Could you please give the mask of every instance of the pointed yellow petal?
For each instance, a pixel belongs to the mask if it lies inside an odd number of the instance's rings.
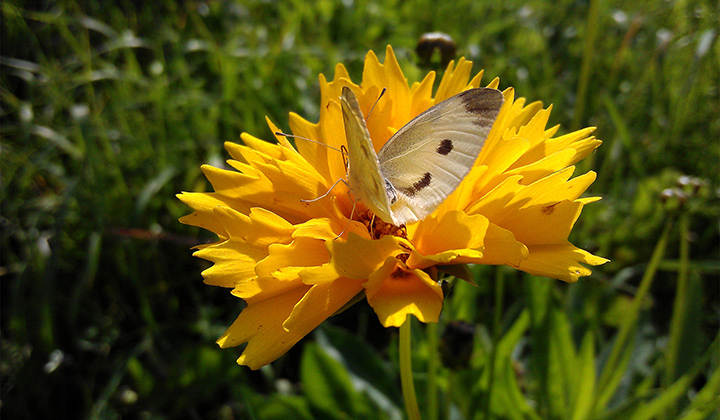
[[[435,78],[435,72],[431,72],[426,75],[422,82],[414,84],[411,90],[411,98],[412,108],[410,114],[411,118],[413,118],[431,107],[434,103],[432,96],[432,91]]]
[[[287,330],[282,327],[282,323],[286,320],[295,305],[309,289],[310,286],[301,285],[287,292],[266,300],[248,305],[229,328],[217,341],[218,345],[222,348],[233,347],[248,342],[247,346],[237,362],[242,365],[246,365],[252,369],[257,369],[275,360],[286,352],[304,336]]]
[[[526,245],[543,244],[565,244],[569,234],[583,207],[581,203],[566,200],[548,205],[537,205],[519,209],[511,215],[497,217],[493,222],[514,232],[516,239]]]
[[[366,87],[373,86],[387,87],[386,95],[388,100],[392,100],[393,104],[393,119],[397,121],[409,121],[411,117],[410,114],[410,90],[392,49],[389,45],[386,49],[385,64],[380,64],[375,54],[368,53],[365,63],[362,86]]]
[[[184,192],[176,196],[183,202],[196,211],[179,219],[181,223],[202,228],[212,232],[221,237],[229,237],[222,226],[214,216],[212,209],[226,204],[222,201],[216,199],[212,193],[192,193]],[[249,210],[248,206],[245,210]]]
[[[349,73],[348,72],[342,63],[338,63],[335,68],[334,80],[337,80],[341,78],[350,79]]]
[[[532,103],[526,106],[524,98],[518,98],[513,104],[507,119],[503,122],[506,126],[515,127],[522,127],[530,122],[535,115],[543,108],[542,102],[538,101]]]
[[[493,223],[503,217],[512,210],[507,207],[508,205],[520,189],[522,177],[517,175],[507,178],[502,182],[475,202],[467,207],[466,214],[480,214],[486,217]],[[519,203],[514,206],[518,207],[522,204]]]
[[[315,328],[323,321],[335,313],[360,292],[363,288],[362,284],[365,280],[356,280],[344,278],[331,283],[325,284],[317,284],[312,287],[295,307],[289,317],[282,326],[287,330],[304,336]]]
[[[528,148],[530,145],[528,140],[518,137],[507,138],[496,142],[494,150],[489,154],[483,157],[481,151],[481,157],[478,161],[482,165],[488,167],[487,174],[486,172],[481,180],[480,178],[474,188],[476,196],[482,196],[495,187],[501,182],[509,177],[505,172]]]
[[[278,280],[287,280],[298,279],[297,272],[291,268],[298,268],[298,271],[313,266],[320,266],[328,261],[329,255],[325,248],[324,241],[307,238],[296,238],[289,245],[281,244],[276,244],[270,245],[268,249],[269,255],[257,264],[256,271],[258,276],[262,278],[274,278]],[[288,277],[288,273],[293,273],[296,275]]]
[[[527,185],[537,180],[552,174],[560,168],[565,168],[571,163],[575,155],[575,150],[566,149],[545,157],[541,157],[537,160],[524,166],[517,166],[517,162],[512,166],[516,169],[507,170],[504,175],[513,175],[518,174],[523,176],[523,184]]]
[[[568,200],[576,200],[592,183],[596,177],[595,172],[590,172],[572,179],[568,180],[575,168],[571,166],[539,180],[518,191],[513,201],[523,202],[524,206],[537,205],[548,205],[559,201]]]
[[[329,164],[330,155],[339,153],[322,144],[313,143],[318,142],[322,143],[324,139],[321,133],[321,129],[320,124],[312,124],[295,113],[290,113],[289,118],[289,123],[292,134],[301,138],[295,138],[295,144],[300,154],[307,160],[308,164],[317,170],[327,182],[332,183],[328,162]]]
[[[222,225],[231,239],[249,243],[259,248],[266,250],[268,245],[276,243],[289,243],[294,230],[294,227],[288,222],[274,213],[262,208],[251,208],[249,216],[245,215],[227,207],[217,207],[213,209],[214,216]]]
[[[521,262],[519,269],[534,275],[543,276],[559,279],[571,283],[577,281],[579,277],[591,275],[592,271],[581,264],[582,263],[592,265],[602,265],[610,260],[595,256],[570,244],[563,245],[550,245],[530,246],[530,256]]]
[[[468,84],[467,88],[469,89],[472,88],[476,88],[480,87],[481,83],[481,80],[484,74],[484,70],[480,70],[472,79]]]
[[[500,140],[514,137],[516,131],[513,127],[508,125],[507,121],[511,120],[513,116],[513,111],[515,107],[514,96],[514,88],[509,88],[503,91],[504,102],[500,110],[496,119],[477,160],[476,165],[485,164],[485,159],[495,154],[494,150]]]
[[[435,98],[435,102],[436,104],[462,91],[467,86],[470,73],[473,64],[461,57],[458,61],[457,66],[453,66],[453,62],[449,63],[438,88]]]
[[[243,283],[256,278],[255,269],[255,264],[267,256],[267,251],[242,242],[228,240],[215,244],[207,246],[192,255],[213,262],[213,266],[203,271],[202,274],[206,284],[229,288],[233,288],[240,283]]]

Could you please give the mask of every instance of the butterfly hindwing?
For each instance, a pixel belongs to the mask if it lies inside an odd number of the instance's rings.
[[[454,191],[472,167],[490,131],[504,100],[502,93],[496,89],[478,88],[462,92],[428,109],[399,130],[383,147],[377,154],[381,174],[394,188],[399,200],[390,208],[396,224],[410,223],[428,215],[450,194]]]

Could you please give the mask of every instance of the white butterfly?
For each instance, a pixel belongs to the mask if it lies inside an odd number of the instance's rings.
[[[348,148],[348,182],[353,195],[384,221],[399,226],[421,220],[435,210],[457,187],[471,169],[488,135],[504,101],[502,93],[496,89],[480,88],[464,91],[435,105],[413,119],[392,136],[376,155],[363,115],[351,88],[343,87],[341,101]]]

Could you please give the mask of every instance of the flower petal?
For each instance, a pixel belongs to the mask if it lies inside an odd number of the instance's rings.
[[[248,342],[247,346],[237,361],[240,365],[246,365],[253,369],[257,369],[273,361],[285,353],[305,335],[285,330],[282,325],[289,315],[296,304],[311,287],[300,284],[298,287],[263,301],[251,303],[242,311],[235,321],[217,341],[218,345],[222,348],[233,347]]]
[[[290,244],[276,244],[270,245],[268,249],[269,255],[264,259],[256,264],[256,272],[260,278],[273,278],[280,281],[287,281],[299,279],[299,272],[311,266],[319,266],[326,263],[329,258],[329,254],[325,248],[324,241],[308,238],[295,238]]]
[[[488,219],[480,215],[466,215],[463,211],[454,210],[443,214],[439,217],[431,217],[426,219],[418,227],[411,238],[411,242],[419,253],[412,253],[407,262],[408,266],[422,269],[434,264],[427,261],[423,265],[420,260],[421,256],[430,256],[441,257],[433,262],[438,263],[448,263],[458,256],[457,250],[475,250],[478,258],[482,257],[482,251],[484,247],[484,236],[489,224]]]
[[[393,102],[392,110],[394,120],[402,122],[401,126],[411,119],[410,110],[410,90],[397,60],[391,47],[389,45],[386,49],[385,64],[380,64],[376,56],[372,51],[367,54],[363,74],[362,86],[375,86],[386,87]]]
[[[248,282],[257,278],[255,271],[255,265],[267,255],[267,251],[242,242],[226,240],[207,246],[200,250],[195,252],[193,256],[205,259],[215,264],[201,273],[206,284],[229,288],[234,288],[239,284],[243,284]]]
[[[315,328],[322,322],[340,309],[360,292],[363,290],[363,284],[366,280],[357,280],[345,278],[341,278],[331,283],[313,285],[311,288],[297,304],[288,318],[282,326],[288,331],[303,335],[307,334]]]
[[[404,323],[407,314],[413,314],[422,322],[437,322],[442,308],[443,296],[442,288],[422,270],[412,270],[400,266],[397,259],[391,257],[386,260],[380,269],[371,275],[366,285],[367,301],[375,311],[384,327],[398,327]]]
[[[516,239],[526,245],[544,244],[565,244],[569,234],[583,207],[582,203],[566,200],[548,205],[535,205],[519,209],[509,216],[498,215],[493,222],[514,232]]]
[[[580,263],[591,265],[600,265],[610,261],[604,258],[593,255],[568,243],[561,245],[549,245],[529,246],[530,252],[529,257],[520,263],[519,269],[533,275],[551,277],[571,283],[577,281],[579,277],[591,275],[591,270],[581,265]]]
[[[289,222],[275,214],[263,208],[251,208],[249,216],[226,207],[214,207],[213,212],[215,217],[222,225],[231,239],[246,242],[255,246],[266,250],[270,244],[281,243],[289,243],[292,234],[295,228]]]
[[[351,232],[346,241],[327,241],[326,246],[331,256],[330,262],[319,267],[308,267],[300,273],[304,282],[308,284],[319,284],[333,281],[342,277],[354,279],[366,279],[383,264],[386,259],[408,251],[400,247],[400,239],[392,236],[385,236],[377,240],[367,239]]]
[[[439,86],[434,100],[435,104],[439,103],[464,90],[467,86],[470,73],[473,64],[463,58],[460,58],[455,66],[453,61],[449,62]]]

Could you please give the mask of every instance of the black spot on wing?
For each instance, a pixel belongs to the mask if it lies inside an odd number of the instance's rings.
[[[429,185],[432,179],[432,173],[426,172],[423,177],[414,183],[409,187],[399,187],[398,189],[402,192],[409,197],[415,197],[416,193]]]
[[[440,143],[436,150],[437,153],[442,155],[446,155],[451,152],[454,146],[452,140],[448,139],[443,139]]]
[[[459,94],[467,112],[477,117],[474,124],[484,126],[491,126],[498,114],[504,100],[502,93],[498,90],[485,88],[466,90]]]

